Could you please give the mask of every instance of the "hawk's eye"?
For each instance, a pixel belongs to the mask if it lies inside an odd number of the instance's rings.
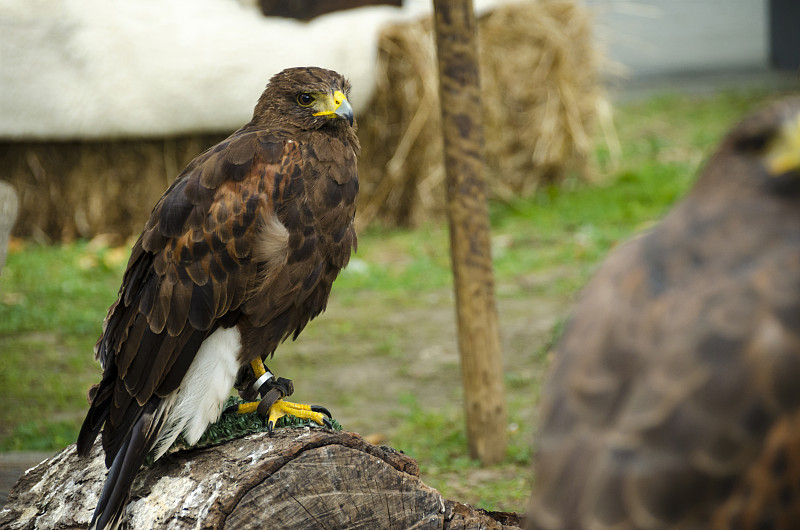
[[[735,142],[736,147],[741,151],[753,154],[761,153],[765,150],[773,135],[770,131],[753,134],[737,139]]]
[[[297,96],[297,101],[300,106],[307,107],[311,105],[314,101],[314,97],[306,93],[302,93]]]

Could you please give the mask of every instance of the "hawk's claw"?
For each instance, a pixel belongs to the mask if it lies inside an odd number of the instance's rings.
[[[294,416],[301,419],[311,420],[318,424],[332,428],[332,424],[326,415],[330,417],[330,413],[325,407],[321,407],[316,405],[312,406],[284,401],[282,398],[274,399],[273,388],[258,405],[258,413],[264,417],[268,417],[268,430],[271,434],[273,428],[281,417],[288,415]]]
[[[292,394],[294,389],[291,380],[280,377],[274,377],[263,364],[261,360],[255,360],[247,367],[240,369],[236,383],[240,396],[248,402],[240,405],[230,407],[224,412],[235,411],[241,414],[255,411],[262,417],[267,419],[267,430],[271,434],[278,420],[285,415],[290,415],[302,419],[310,420],[332,429],[331,414],[327,408],[317,405],[312,406],[287,402],[282,399]]]
[[[321,413],[326,415],[327,417],[332,419],[332,415],[328,409],[322,406],[316,405],[311,405],[310,408],[311,411]]]
[[[261,401],[244,403],[227,407],[222,414],[233,413],[243,414],[256,412],[262,417],[268,418],[267,427],[269,433],[271,434],[278,419],[288,414],[298,418],[310,420],[333,430],[332,416],[327,408],[317,405],[305,405],[285,401],[281,398],[279,389],[271,389]]]

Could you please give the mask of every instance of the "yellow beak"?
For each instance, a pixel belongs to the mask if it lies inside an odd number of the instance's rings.
[[[787,172],[800,169],[800,114],[791,121],[785,124],[781,131],[769,147],[766,158],[766,165],[771,174],[776,176],[781,175]]]
[[[320,109],[313,116],[320,116],[341,117],[347,119],[351,126],[354,123],[353,110],[346,97],[343,92],[336,90],[332,96],[326,96],[318,98],[314,108]]]

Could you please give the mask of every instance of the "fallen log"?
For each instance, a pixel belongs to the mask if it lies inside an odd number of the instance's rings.
[[[261,527],[302,529],[335,528],[493,529],[512,530],[520,524],[516,514],[486,512],[446,499],[419,479],[419,468],[415,460],[389,447],[372,445],[355,433],[312,428],[279,429],[272,435],[257,433],[209,447],[177,451],[142,469],[134,482],[131,498],[123,518],[122,529],[241,529]],[[106,475],[102,449],[98,441],[88,458],[78,458],[74,444],[26,472],[11,490],[7,503],[0,513],[0,528],[17,529],[87,528]]]

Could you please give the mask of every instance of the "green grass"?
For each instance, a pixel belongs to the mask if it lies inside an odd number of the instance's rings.
[[[86,391],[97,379],[97,368],[92,359],[92,349],[107,309],[115,298],[124,263],[107,266],[102,259],[109,249],[93,247],[85,243],[53,247],[26,244],[24,251],[12,252],[0,279],[0,347],[4,366],[0,372],[0,385],[4,406],[0,408],[0,450],[50,450],[62,447],[74,440],[86,405]]]
[[[530,493],[531,485],[530,474],[531,456],[529,431],[519,428],[520,424],[531,422],[529,415],[520,413],[526,408],[520,406],[513,392],[509,392],[509,430],[507,434],[507,457],[503,463],[483,468],[479,461],[469,457],[466,451],[467,441],[464,426],[464,416],[461,410],[433,410],[426,407],[412,394],[404,394],[400,399],[399,427],[392,437],[392,444],[416,459],[420,463],[423,480],[432,487],[439,490],[445,497],[464,501],[488,510],[520,510]]]
[[[616,154],[600,136],[596,142],[594,185],[573,179],[559,188],[544,189],[534,196],[490,205],[498,298],[502,308],[522,306],[521,316],[506,310],[506,385],[510,427],[508,457],[505,463],[485,469],[467,456],[457,358],[453,353],[450,261],[446,226],[431,224],[414,231],[371,227],[360,235],[358,255],[336,283],[329,313],[310,325],[297,342],[281,348],[271,368],[294,378],[299,393],[330,406],[345,428],[376,429],[388,439],[387,443],[419,459],[423,479],[448,497],[489,509],[522,510],[530,490],[531,439],[539,385],[546,367],[546,341],[555,331],[547,331],[537,344],[531,344],[523,333],[515,343],[514,329],[530,327],[524,316],[525,308],[550,303],[564,309],[597,264],[612,247],[635,232],[655,223],[686,190],[700,165],[727,128],[768,96],[756,93],[732,93],[703,98],[666,96],[618,107],[615,120],[622,152]],[[85,392],[101,375],[91,353],[108,306],[114,301],[126,260],[126,249],[111,248],[95,243],[79,242],[58,247],[24,243],[10,254],[0,282],[0,399],[0,450],[58,450],[74,440],[86,409]],[[348,377],[367,371],[369,376],[355,382]],[[563,311],[553,316],[553,327],[564,318]]]

